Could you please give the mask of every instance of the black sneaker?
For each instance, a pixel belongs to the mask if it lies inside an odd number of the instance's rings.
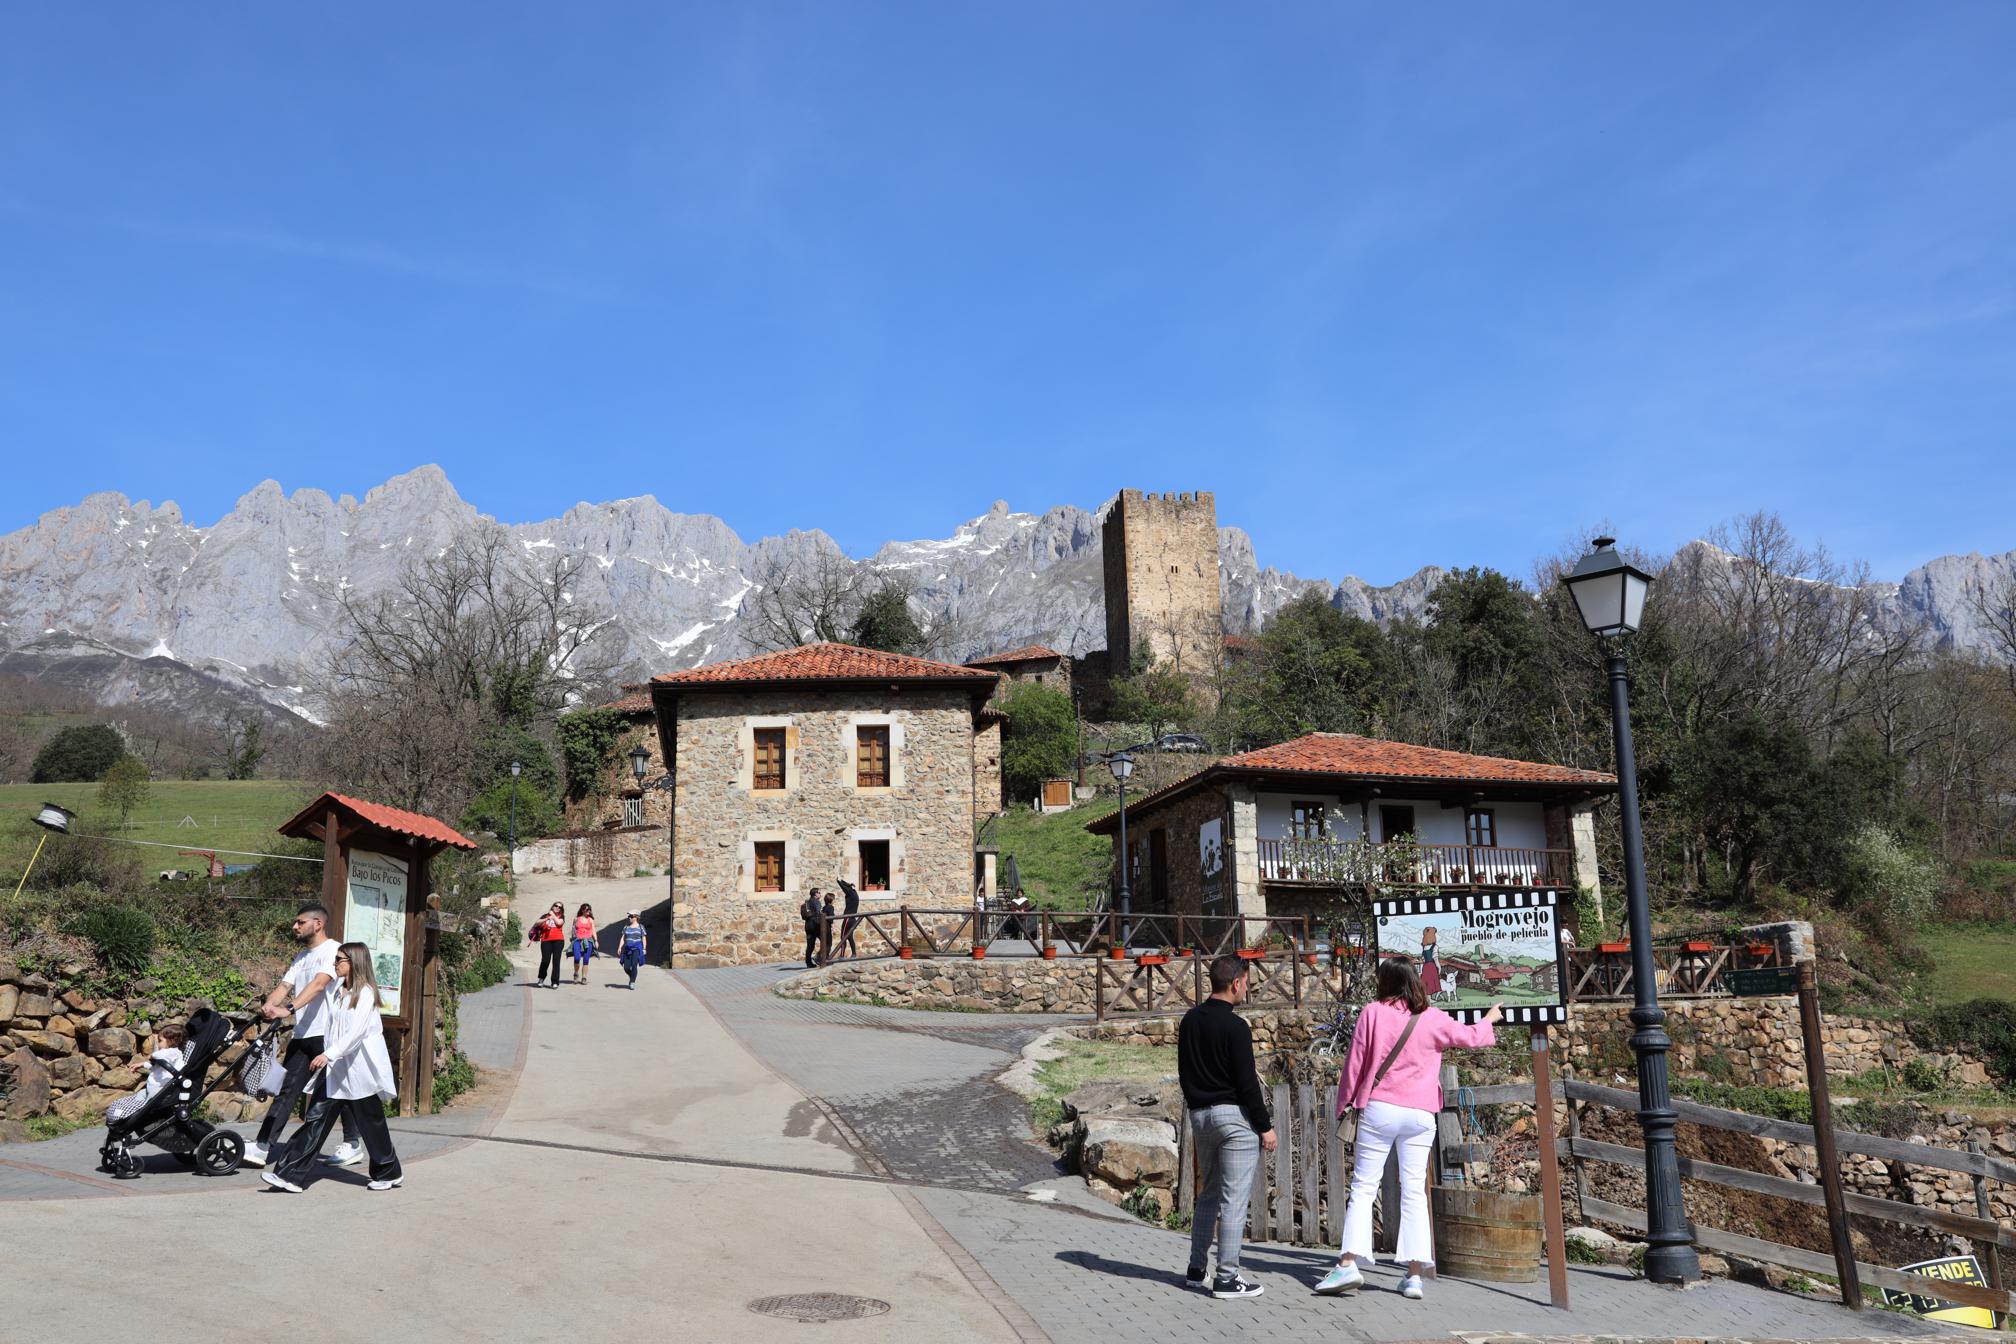
[[[1210,1293],[1215,1298],[1248,1298],[1260,1296],[1265,1291],[1263,1286],[1246,1280],[1235,1272],[1230,1274],[1220,1274],[1212,1283]]]
[[[1186,1285],[1201,1291],[1207,1289],[1206,1269],[1202,1266],[1189,1266],[1186,1271]]]

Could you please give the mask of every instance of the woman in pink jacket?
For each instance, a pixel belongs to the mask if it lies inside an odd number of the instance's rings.
[[[1399,1146],[1401,1203],[1396,1258],[1408,1266],[1400,1291],[1416,1301],[1424,1296],[1421,1273],[1435,1258],[1425,1190],[1426,1169],[1441,1101],[1441,1054],[1448,1048],[1483,1048],[1496,1044],[1493,1026],[1503,1015],[1495,1002],[1476,1025],[1465,1025],[1431,1005],[1411,959],[1399,955],[1382,963],[1377,972],[1376,999],[1360,1011],[1339,1083],[1337,1112],[1359,1111],[1354,1170],[1338,1263],[1314,1289],[1326,1295],[1353,1292],[1364,1283],[1359,1264],[1373,1264],[1372,1208],[1391,1149]]]

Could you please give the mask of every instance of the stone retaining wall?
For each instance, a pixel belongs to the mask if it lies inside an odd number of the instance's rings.
[[[636,828],[607,830],[574,837],[552,837],[522,844],[512,855],[513,873],[557,872],[571,875],[602,878],[632,877],[640,868],[660,873],[668,862],[668,832],[662,824]]]

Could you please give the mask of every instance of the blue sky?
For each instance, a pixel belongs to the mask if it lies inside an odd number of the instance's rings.
[[[938,536],[1001,497],[1019,509],[1095,504],[1120,487],[1216,490],[1221,520],[1253,532],[1264,564],[1389,582],[1426,563],[1491,563],[1517,574],[1597,521],[1657,551],[1758,506],[1889,578],[1940,552],[2016,548],[2016,78],[2016,6],[1998,3],[1737,5],[483,4],[13,6],[0,21],[0,441],[11,464],[0,532],[101,488],[179,504],[206,524],[262,478],[356,495],[395,472],[437,461],[472,503],[511,522],[553,516],[575,502],[651,493],[675,509],[719,514],[744,536],[822,526],[857,554],[888,538]]]

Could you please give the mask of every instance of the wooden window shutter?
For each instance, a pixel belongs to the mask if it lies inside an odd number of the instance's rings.
[[[884,788],[890,785],[889,754],[890,728],[885,725],[857,725],[857,788]]]
[[[785,847],[783,842],[757,842],[754,847],[755,853],[755,891],[760,892],[780,892],[784,890],[784,853]]]
[[[785,788],[786,730],[780,728],[754,729],[752,738],[753,752],[752,786],[759,790],[781,790]]]

